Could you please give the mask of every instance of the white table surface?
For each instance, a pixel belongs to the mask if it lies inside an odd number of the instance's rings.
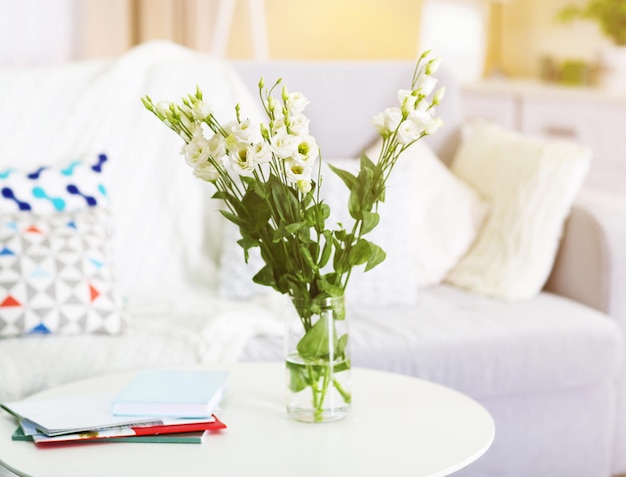
[[[0,410],[0,464],[20,475],[37,477],[210,476],[257,477],[388,476],[439,476],[448,475],[472,463],[490,447],[496,431],[490,413],[472,399],[451,389],[411,377],[371,370],[352,369],[353,406],[350,415],[343,421],[324,424],[307,424],[288,420],[284,407],[284,367],[278,363],[243,363],[216,367],[231,370],[230,386],[218,417],[229,427],[217,435],[212,435],[208,443],[197,444],[96,443],[42,449],[29,442],[12,441],[10,437],[16,427],[15,420]],[[80,381],[52,389],[32,396],[46,398],[120,389],[135,373],[124,373]]]

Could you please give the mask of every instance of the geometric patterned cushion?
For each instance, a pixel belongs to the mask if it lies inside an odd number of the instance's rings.
[[[105,154],[97,154],[81,160],[73,160],[57,167],[48,166],[40,167],[31,171],[21,171],[14,168],[0,169],[0,212],[16,212],[20,211],[46,214],[67,211],[81,210],[98,205],[106,205],[107,194],[102,179],[102,169],[108,158]]]
[[[122,302],[116,292],[111,259],[110,220],[109,213],[105,208],[97,207],[77,212],[65,212],[48,215],[26,213],[0,214],[0,337],[16,336],[33,333],[51,333],[67,335],[86,333],[117,334],[123,330],[125,323]]]

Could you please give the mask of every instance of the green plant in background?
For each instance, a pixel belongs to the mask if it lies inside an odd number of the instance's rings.
[[[626,0],[590,0],[586,5],[582,6],[574,4],[569,4],[559,11],[557,17],[560,21],[570,22],[576,19],[583,19],[597,22],[604,34],[610,38],[617,46],[626,46]]]

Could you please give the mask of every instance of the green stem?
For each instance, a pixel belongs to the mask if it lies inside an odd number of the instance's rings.
[[[351,403],[351,394],[344,390],[343,388],[337,379],[333,378],[333,384],[344,400],[347,404]]]

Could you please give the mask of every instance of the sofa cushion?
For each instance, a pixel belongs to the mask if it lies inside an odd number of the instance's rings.
[[[469,251],[447,277],[448,282],[475,292],[510,300],[527,299],[539,293],[548,278],[553,265],[565,220],[590,166],[591,150],[569,141],[543,140],[526,136],[490,123],[481,122],[474,125],[454,158],[451,170],[490,201],[491,212],[479,236]]]
[[[106,209],[99,207],[77,212],[61,212],[48,215],[41,215],[24,212],[4,215],[0,228],[0,331],[2,337],[36,333],[74,334],[89,333],[117,334],[123,330],[125,321],[122,302],[117,293],[112,260],[109,215]]]
[[[98,206],[106,206],[108,202],[107,193],[103,178],[103,170],[108,159],[105,154],[89,154],[91,155],[53,164],[41,164],[25,171],[11,167],[0,170],[0,212],[16,212],[20,211],[44,214],[76,211]]]
[[[421,291],[418,307],[394,307],[384,312],[365,308],[349,308],[352,358],[355,366],[369,367],[416,376],[449,386],[475,397],[530,393],[556,389],[581,387],[607,382],[615,377],[620,362],[621,336],[616,324],[605,315],[570,300],[544,292],[525,302],[512,304],[475,294],[447,285],[442,285]],[[250,342],[243,359],[277,360],[282,358],[282,342],[280,338],[260,337]]]
[[[410,229],[398,231],[411,234],[404,239],[410,252],[402,254],[408,259],[413,259],[409,265],[415,275],[416,284],[418,288],[439,284],[468,250],[478,235],[490,209],[489,203],[480,196],[477,192],[454,175],[440,160],[428,145],[421,140],[404,152],[399,161],[395,174],[402,177],[398,182],[389,184],[389,193],[401,197],[404,207],[401,214],[397,214],[383,225],[375,231],[383,237],[394,227],[394,221],[407,222],[411,224]],[[369,157],[373,159],[379,156],[382,140],[366,151]],[[382,203],[382,214],[385,214],[386,203]],[[402,192],[394,190],[401,187]],[[399,259],[406,261],[400,255]]]

